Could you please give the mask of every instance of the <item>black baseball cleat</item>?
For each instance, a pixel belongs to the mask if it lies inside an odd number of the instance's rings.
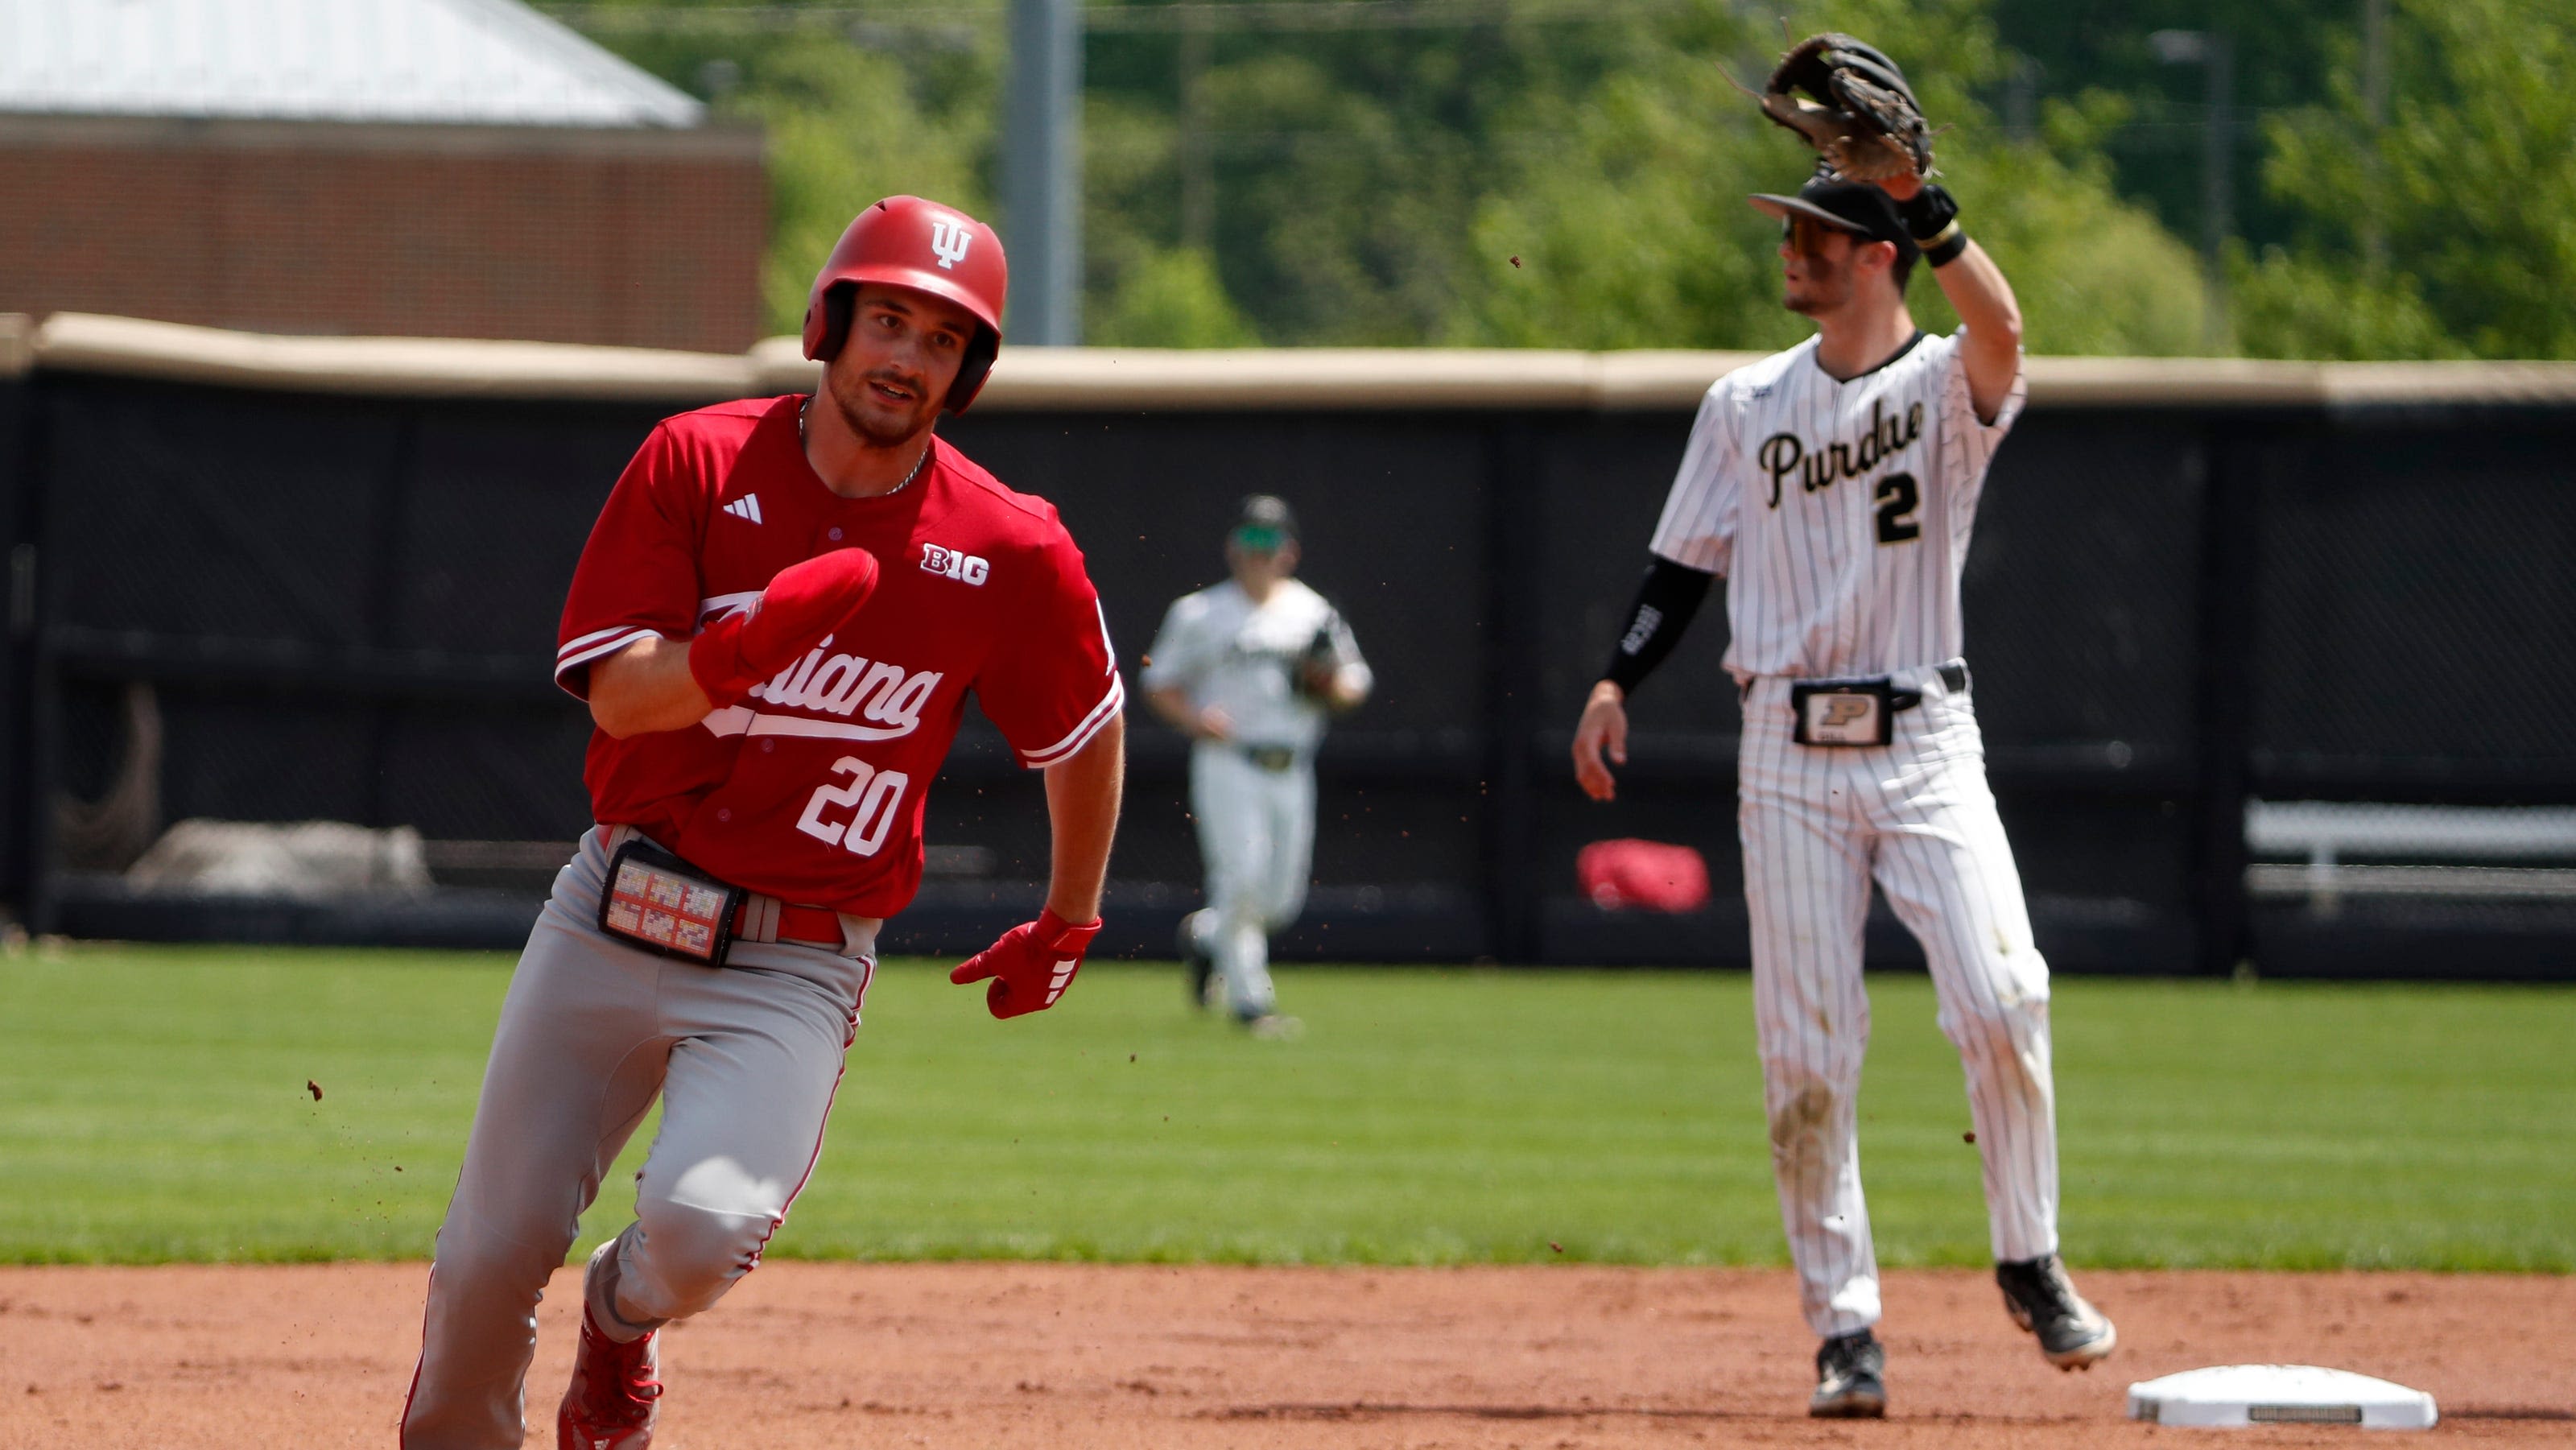
[[[2013,1322],[2036,1336],[2046,1360],[2063,1370],[2086,1369],[2110,1355],[2117,1344],[2115,1326],[2075,1291],[2058,1257],[2053,1254],[2029,1261],[1997,1263],[1996,1277]]]
[[[1884,1350],[1868,1328],[1856,1332],[1823,1340],[1816,1354],[1818,1381],[1810,1401],[1808,1414],[1816,1418],[1884,1418],[1886,1395],[1883,1379]]]
[[[1203,1009],[1208,1005],[1208,992],[1213,969],[1212,957],[1201,944],[1195,928],[1199,913],[1194,912],[1183,916],[1177,933],[1176,950],[1187,971],[1189,980],[1189,1002],[1194,1008]]]

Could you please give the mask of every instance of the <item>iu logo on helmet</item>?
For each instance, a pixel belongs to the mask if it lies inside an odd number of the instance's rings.
[[[961,223],[944,219],[933,222],[931,248],[943,270],[951,269],[966,257],[972,240],[972,233]]]

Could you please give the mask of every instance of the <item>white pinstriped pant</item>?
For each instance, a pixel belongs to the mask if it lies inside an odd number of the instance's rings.
[[[2058,1193],[2046,965],[2034,944],[2017,870],[1986,781],[1981,737],[1967,693],[1950,693],[1932,668],[1898,673],[1899,687],[1921,689],[1922,704],[1896,715],[1889,747],[1811,748],[1791,740],[1790,680],[1760,676],[1746,693],[1739,774],[1739,822],[1751,929],[1757,1030],[1778,1195],[1808,1323],[1822,1337],[1872,1326],[1882,1314],[1874,1247],[1859,1174],[1855,1103],[1871,1021],[1862,975],[1863,931],[1873,878],[1925,951],[1939,1004],[1938,1025],[1961,1053],[1997,1260],[2023,1260],[2055,1252]]]

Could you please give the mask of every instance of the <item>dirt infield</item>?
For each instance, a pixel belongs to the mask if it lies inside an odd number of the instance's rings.
[[[1711,1445],[2092,1446],[2194,1438],[2122,1419],[2130,1381],[2203,1364],[2281,1359],[2363,1370],[2434,1392],[2446,1439],[2515,1446],[2576,1442],[2576,1280],[2404,1274],[2093,1273],[2083,1281],[2122,1325],[2122,1352],[2089,1376],[2051,1371],[2009,1325],[1980,1274],[1899,1272],[1887,1284],[1892,1419],[1884,1425],[1821,1425],[1801,1415],[1812,1347],[1779,1271],[1561,1269],[1371,1270],[775,1263],[758,1272],[715,1312],[670,1332],[664,1445],[679,1450],[931,1447],[1160,1450],[1164,1447],[1382,1447],[1494,1450]],[[389,1445],[415,1352],[423,1265],[0,1269],[0,1447]],[[531,1393],[536,1445],[551,1445],[551,1408],[569,1364],[571,1271],[548,1297]],[[2349,1429],[2236,1431],[2227,1444],[2346,1444]]]

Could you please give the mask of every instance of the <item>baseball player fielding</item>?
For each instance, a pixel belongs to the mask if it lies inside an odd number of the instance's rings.
[[[400,1429],[407,1450],[502,1450],[523,1444],[523,1382],[535,1348],[534,1306],[624,1144],[658,1096],[664,1118],[636,1182],[634,1218],[587,1261],[580,1346],[556,1424],[562,1450],[645,1450],[663,1396],[657,1330],[708,1308],[756,1264],[811,1172],[873,970],[878,929],[918,888],[924,799],[973,694],[1028,767],[1044,770],[1053,846],[1047,909],[953,972],[956,983],[987,981],[988,1010],[1005,1019],[1052,1006],[1076,974],[1093,934],[1122,785],[1124,692],[1084,560],[1048,503],[1007,489],[932,432],[938,413],[969,407],[996,357],[1008,273],[998,238],[973,217],[914,197],[892,197],[855,219],[814,282],[804,351],[826,365],[817,393],[727,403],[664,420],[619,478],[581,555],[562,620],[556,677],[594,716],[585,772],[595,818],[532,931],[503,1006],[459,1181],[435,1246],[420,1357]]]
[[[1794,195],[1754,195],[1751,204],[1780,220],[1784,306],[1815,321],[1814,338],[1721,378],[1705,396],[1653,538],[1645,580],[1577,726],[1573,763],[1583,789],[1606,802],[1625,758],[1628,701],[1722,575],[1732,637],[1724,662],[1740,689],[1739,816],[1761,1062],[1777,1189],[1806,1319],[1821,1339],[1810,1414],[1876,1418],[1886,1409],[1878,1272],[1857,1163],[1856,1097],[1869,1030],[1862,936],[1873,880],[1925,951],[1940,1005],[1939,1024],[1962,1055],[2000,1284],[2008,1311],[2059,1367],[2088,1367],[2113,1350],[2114,1326],[2075,1292],[2060,1263],[2047,966],[2034,944],[2016,867],[1988,785],[1963,644],[1959,586],[1986,469],[2024,402],[2018,305],[1996,263],[1960,230],[1948,195],[1907,170],[1873,181],[1846,180],[1826,166]],[[1951,337],[1930,337],[1914,325],[1904,295],[1917,260],[1926,261],[1964,326]],[[1864,53],[1868,71],[1902,90],[1893,61],[1836,36]]]
[[[1189,972],[1190,1001],[1204,1006],[1217,982],[1231,1014],[1258,1036],[1290,1035],[1297,1021],[1278,1012],[1268,962],[1268,938],[1294,921],[1304,902],[1311,864],[1316,800],[1313,760],[1330,716],[1358,707],[1374,683],[1348,623],[1319,593],[1292,576],[1300,558],[1296,521],[1286,502],[1256,494],[1245,499],[1225,542],[1230,579],[1173,601],[1152,645],[1140,682],[1155,712],[1191,739],[1190,799],[1206,875],[1206,906],[1183,921],[1177,946]]]

